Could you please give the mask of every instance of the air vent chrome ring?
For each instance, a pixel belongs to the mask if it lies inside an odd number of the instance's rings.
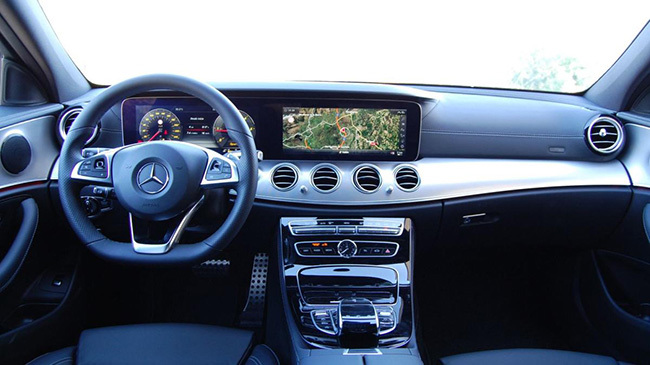
[[[341,178],[341,173],[335,165],[327,163],[323,163],[316,165],[311,171],[310,176],[310,182],[312,186],[317,191],[323,193],[330,193],[336,190],[340,186]],[[335,182],[331,181],[335,178]],[[315,181],[317,178],[319,182]]]
[[[369,194],[378,191],[382,184],[382,180],[380,170],[375,166],[371,164],[362,164],[355,168],[352,174],[352,182],[356,189],[363,193]]]
[[[585,137],[590,148],[594,151],[601,154],[611,154],[617,152],[622,147],[624,140],[624,131],[620,122],[613,118],[608,116],[599,116],[591,121],[585,132]],[[609,136],[614,136],[616,137],[607,137]]]
[[[395,179],[395,183],[400,190],[407,192],[411,192],[417,190],[420,184],[421,180],[420,176],[415,166],[411,165],[401,164],[396,167],[393,171],[393,175]]]
[[[283,191],[287,191],[291,189],[296,186],[299,176],[299,169],[295,165],[288,163],[282,163],[275,166],[272,170],[270,175],[271,185],[278,190]]]
[[[67,130],[82,111],[84,109],[80,107],[73,107],[64,112],[60,117],[58,121],[58,131],[60,136],[62,140],[65,140],[67,136]],[[93,142],[97,137],[99,133],[100,127],[98,123],[94,129],[92,134],[89,139],[85,142],[84,146],[86,146]],[[66,127],[67,122],[70,118],[74,118],[70,125]]]

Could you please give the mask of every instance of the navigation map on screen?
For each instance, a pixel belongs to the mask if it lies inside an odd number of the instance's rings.
[[[337,108],[303,107],[283,107],[283,148],[287,151],[292,149],[308,151],[336,151],[343,153],[381,152],[400,155],[404,152],[406,131],[406,109]]]

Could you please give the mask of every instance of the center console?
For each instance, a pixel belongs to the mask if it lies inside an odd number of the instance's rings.
[[[381,349],[401,347],[409,342],[413,334],[412,290],[411,285],[413,229],[411,220],[407,218],[352,218],[286,217],[281,219],[281,241],[287,304],[304,341],[316,348],[343,349]]]

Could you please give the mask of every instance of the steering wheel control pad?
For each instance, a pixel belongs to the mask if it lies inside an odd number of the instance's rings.
[[[177,216],[187,209],[201,197],[201,183],[207,162],[208,157],[204,151],[191,145],[179,142],[167,141],[155,141],[130,146],[120,150],[113,156],[112,171],[113,181],[118,201],[130,212],[137,217],[145,220],[158,221],[166,220]]]

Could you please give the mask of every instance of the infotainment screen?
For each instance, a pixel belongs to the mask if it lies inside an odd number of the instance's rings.
[[[282,144],[284,152],[348,154],[377,154],[391,156],[403,156],[406,147],[407,109],[390,109],[343,107],[292,107],[284,106],[282,116]]]

